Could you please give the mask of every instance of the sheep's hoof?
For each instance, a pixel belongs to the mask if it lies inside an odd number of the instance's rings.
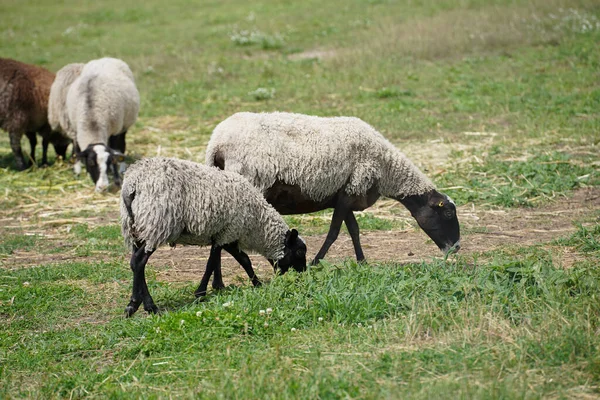
[[[129,305],[128,305],[125,310],[125,317],[129,318],[130,317],[137,311],[137,307],[136,307]]]
[[[144,306],[145,311],[149,313],[150,314],[157,314],[158,312],[159,311],[157,306],[153,304],[152,303],[149,307]]]

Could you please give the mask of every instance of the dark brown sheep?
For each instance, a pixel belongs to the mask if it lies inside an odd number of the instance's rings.
[[[22,170],[26,168],[27,164],[21,149],[21,139],[24,133],[28,138],[31,146],[31,159],[35,162],[35,149],[37,142],[36,131],[43,139],[43,151],[42,164],[47,165],[47,150],[49,142],[53,144],[56,154],[65,158],[68,145],[71,141],[58,133],[52,131],[48,123],[47,112],[50,89],[55,77],[53,73],[38,66],[26,64],[10,59],[0,58],[0,129],[9,133],[11,146],[16,162],[17,169]]]

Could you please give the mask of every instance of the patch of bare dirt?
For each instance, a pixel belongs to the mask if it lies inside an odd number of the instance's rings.
[[[478,209],[472,205],[460,207],[458,212],[463,232],[461,242],[461,254],[472,254],[515,246],[527,246],[539,243],[548,243],[555,239],[569,235],[576,230],[573,221],[587,217],[600,208],[597,200],[600,196],[600,188],[590,188],[576,191],[572,198],[562,200],[542,209],[511,209],[490,210]],[[421,229],[411,228],[406,230],[365,232],[361,234],[361,241],[366,259],[372,262],[394,261],[399,263],[427,261],[435,257],[442,257],[442,254]],[[149,263],[158,268],[158,279],[168,281],[200,281],[209,253],[209,248],[179,246],[175,248],[163,247],[156,251]],[[333,262],[354,257],[354,250],[349,234],[342,233],[327,254],[326,260]],[[242,269],[231,256],[224,252],[222,262],[224,280],[226,284],[249,281]],[[557,264],[567,267],[582,259],[581,255],[568,248],[549,246],[556,257]],[[251,259],[258,275],[263,277],[272,275],[272,267],[261,255],[250,255]],[[305,236],[310,255],[314,256],[324,241],[326,235]]]
[[[293,60],[320,59],[318,60],[332,58],[337,55],[337,51],[330,49],[313,49],[311,50],[305,51],[288,55],[288,59]]]
[[[560,200],[544,208],[526,209],[521,208],[489,210],[470,205],[460,207],[458,212],[463,232],[461,242],[461,253],[466,255],[516,246],[527,246],[542,243],[548,243],[555,239],[567,236],[576,230],[573,221],[588,219],[599,209],[600,188],[587,188],[576,191],[571,198]],[[441,252],[418,227],[403,230],[362,232],[361,241],[367,260],[373,262],[395,261],[400,263],[427,261],[435,257],[442,257]],[[149,268],[156,272],[159,280],[173,282],[199,282],[209,255],[209,247],[179,246],[172,248],[165,246],[155,252],[149,262]],[[77,257],[73,254],[38,254],[34,252],[17,251],[0,262],[1,267],[14,268],[59,262],[103,259],[101,253],[90,257]],[[230,255],[223,251],[222,265],[225,284],[249,284],[248,280],[243,270]],[[355,257],[350,236],[342,232],[327,254],[326,260],[333,262]],[[569,267],[584,257],[570,248],[548,245],[548,249],[552,251],[558,266]],[[260,255],[250,255],[257,274],[264,279],[271,277],[273,270],[269,263]],[[310,257],[316,253],[324,241],[326,235],[305,236]],[[387,199],[379,209],[384,210],[396,203]],[[123,254],[123,265],[127,267],[128,255]]]

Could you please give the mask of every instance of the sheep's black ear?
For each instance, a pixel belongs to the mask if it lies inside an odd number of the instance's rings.
[[[90,152],[90,146],[83,151],[79,152],[76,153],[76,158],[79,159],[86,159]]]
[[[118,150],[110,149],[111,152],[113,156],[113,160],[116,162],[123,162],[125,159],[125,155],[119,151]]]
[[[288,246],[292,246],[296,241],[298,237],[298,231],[295,229],[290,230],[287,231],[286,236],[286,243]]]

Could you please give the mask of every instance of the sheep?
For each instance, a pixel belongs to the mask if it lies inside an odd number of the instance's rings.
[[[109,185],[108,173],[112,167],[115,184],[120,187],[121,180],[120,173],[124,172],[125,135],[138,116],[140,99],[131,70],[124,61],[113,58],[101,58],[84,64],[78,63],[68,65],[59,70],[51,89],[49,103],[49,120],[52,128],[73,139],[77,158],[74,169],[76,174],[81,173],[81,163],[84,162],[87,170],[95,184],[96,192],[104,191]],[[120,170],[115,166],[120,162]]]
[[[223,287],[220,271],[221,250],[225,249],[241,264],[255,287],[261,283],[255,274],[250,260],[244,251],[255,251],[266,257],[274,267],[284,273],[291,267],[302,272],[306,267],[306,244],[295,229],[290,230],[280,215],[268,204],[259,191],[240,175],[189,161],[158,157],[141,160],[133,164],[125,175],[122,189],[120,208],[122,234],[132,253],[130,264],[133,274],[133,287],[131,299],[125,311],[127,316],[133,315],[143,301],[146,312],[154,313],[158,310],[149,294],[145,279],[145,266],[152,253],[161,245],[167,243],[173,246],[178,243],[203,246],[212,245],[205,273],[195,294],[198,298],[206,294],[208,281],[214,271],[213,289]]]
[[[313,260],[313,265],[323,258],[338,236],[342,221],[346,223],[359,262],[365,260],[359,238],[359,227],[353,213],[371,207],[381,195],[397,200],[409,210],[420,226],[443,252],[456,251],[460,248],[460,231],[454,202],[447,196],[437,191],[434,185],[410,160],[370,125],[356,117],[321,117],[282,112],[266,113],[241,112],[231,116],[216,126],[209,141],[206,152],[206,164],[243,175],[262,192],[266,199],[281,214],[309,213],[329,208],[334,209],[331,225],[325,241]]]
[[[24,132],[29,139],[31,151],[30,156],[32,161],[35,162],[35,148],[37,144],[36,131],[42,138],[42,165],[47,165],[47,151],[49,143],[52,143],[57,155],[66,158],[66,150],[70,141],[51,131],[47,117],[50,88],[55,78],[53,73],[41,67],[20,62],[12,59],[0,58],[0,129],[5,130],[10,135],[10,143],[16,162],[17,170],[24,170],[27,166],[21,147],[21,139]]]

